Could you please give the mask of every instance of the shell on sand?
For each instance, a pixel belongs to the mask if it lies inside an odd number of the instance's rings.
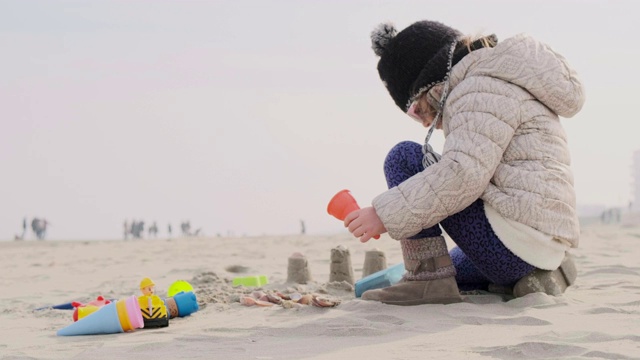
[[[269,306],[274,306],[275,304],[270,302],[257,299],[254,298],[249,296],[244,296],[240,298],[240,302],[242,305],[249,306],[255,306],[253,305],[266,307]]]

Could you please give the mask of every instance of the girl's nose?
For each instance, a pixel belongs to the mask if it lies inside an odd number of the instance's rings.
[[[415,120],[421,122],[422,122],[422,120],[420,116],[416,113],[417,103],[415,102],[413,102],[410,106],[408,110],[407,109],[407,114]]]

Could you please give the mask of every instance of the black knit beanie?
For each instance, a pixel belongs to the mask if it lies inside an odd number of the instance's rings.
[[[459,42],[461,35],[459,31],[435,21],[418,21],[398,33],[394,26],[388,23],[381,24],[371,32],[372,49],[380,58],[377,68],[381,79],[398,107],[405,113],[408,109],[410,100],[417,94],[444,80],[448,74],[448,63],[452,48],[456,43],[451,66],[455,65],[459,61],[469,52],[466,46],[462,46]],[[482,47],[479,42],[474,42],[471,47]]]

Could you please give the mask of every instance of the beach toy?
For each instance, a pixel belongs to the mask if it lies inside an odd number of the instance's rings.
[[[170,285],[167,293],[167,297],[172,297],[176,294],[180,292],[189,292],[194,290],[191,284],[186,281],[182,280],[177,280],[179,281],[176,281]]]
[[[76,308],[73,306],[73,302],[67,302],[69,303],[64,303],[60,304],[47,306],[36,308],[35,311],[45,310],[49,309],[64,310],[73,310]]]
[[[111,303],[111,300],[106,299],[101,295],[96,298],[97,299],[84,304],[79,302],[75,302],[75,301],[71,303],[74,308],[73,320],[76,321],[96,311],[100,308],[107,304]]]
[[[242,285],[248,287],[259,287],[268,284],[268,280],[266,275],[260,275],[256,276],[252,276],[238,277],[234,278],[232,283],[233,287]]]
[[[101,307],[90,305],[85,305],[87,306],[78,307],[74,310],[73,317],[73,321],[77,321],[83,318],[100,309]]]
[[[335,194],[328,204],[327,211],[329,214],[340,220],[344,220],[348,214],[360,208],[355,199],[351,194],[349,190],[345,189]]]
[[[144,327],[144,323],[136,297],[133,295],[128,298],[109,303],[93,313],[64,328],[58,330],[57,335],[62,336],[109,334],[125,332]]]
[[[327,212],[339,220],[344,220],[348,214],[360,208],[355,199],[351,194],[349,190],[345,189],[335,194],[330,201],[327,207]],[[378,240],[381,236],[377,235],[373,238]]]
[[[144,323],[144,327],[149,328],[165,327],[169,325],[169,318],[167,312],[166,306],[163,300],[155,294],[155,283],[149,278],[144,278],[140,283],[140,289],[144,295],[138,297],[138,303]]]
[[[161,298],[156,295],[144,295],[138,297],[138,302],[145,328],[152,328],[165,327],[169,325],[167,310],[165,303]]]
[[[171,318],[188,316],[195,312],[199,310],[199,305],[198,305],[195,293],[190,291],[188,292],[181,292],[176,294],[172,297],[165,299],[165,301],[170,317]]]
[[[77,306],[74,306],[74,303],[78,303],[79,302],[71,301],[73,302],[69,302],[60,304],[41,307],[34,309],[36,311],[51,309],[62,310],[75,310]],[[118,299],[111,299],[109,301],[115,301]]]
[[[155,283],[149,278],[143,278],[140,283],[140,290],[146,295],[153,294],[154,292]]]
[[[359,280],[355,284],[355,297],[358,298],[367,290],[387,287],[398,283],[402,278],[405,272],[405,268],[403,263],[399,263],[386,269],[371,274]]]

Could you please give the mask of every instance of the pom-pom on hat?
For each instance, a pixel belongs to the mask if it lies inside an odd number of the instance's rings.
[[[406,112],[409,106],[409,102],[418,92],[430,87],[444,80],[448,72],[449,57],[454,43],[461,37],[461,32],[436,21],[418,21],[398,33],[393,24],[385,23],[378,25],[371,33],[372,47],[376,55],[380,56],[377,68],[381,79],[387,88],[396,105]]]

